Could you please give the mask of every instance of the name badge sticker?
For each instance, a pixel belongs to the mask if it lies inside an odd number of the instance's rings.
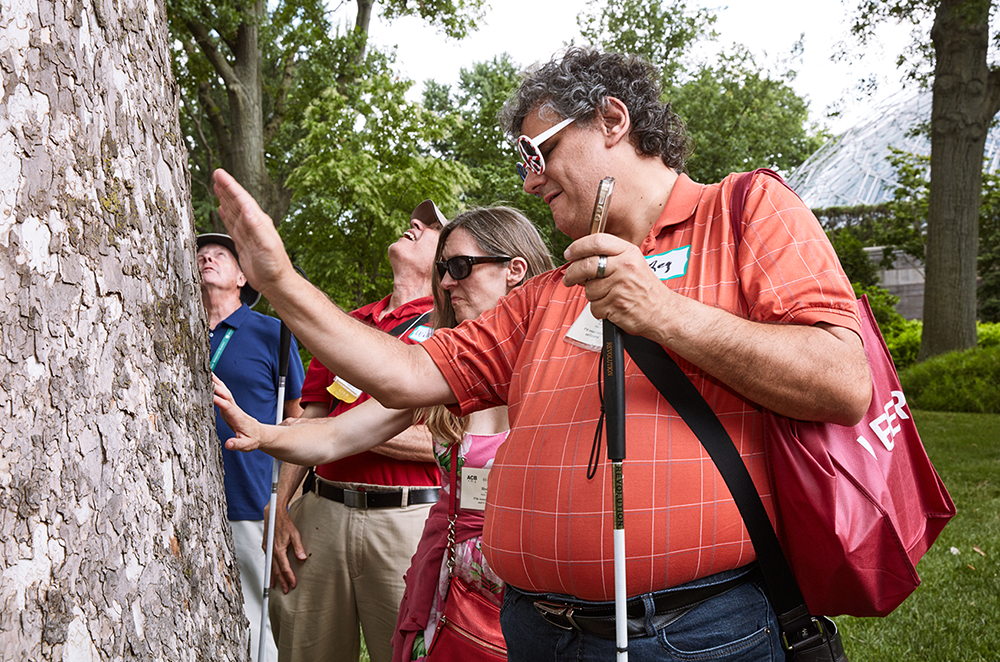
[[[684,276],[687,271],[691,248],[689,245],[659,254],[645,257],[647,263],[659,280],[663,281]]]
[[[409,334],[408,339],[419,343],[428,339],[433,335],[433,328],[423,325],[418,326]]]
[[[461,474],[460,507],[466,510],[485,511],[486,502],[489,468],[478,468],[462,467]]]
[[[603,346],[603,323],[592,315],[590,302],[588,302],[581,313],[571,326],[564,338],[569,343],[590,351],[600,352]]]
[[[356,401],[362,392],[361,390],[342,379],[339,376],[335,378],[334,382],[327,387],[327,391],[336,398],[348,404]]]

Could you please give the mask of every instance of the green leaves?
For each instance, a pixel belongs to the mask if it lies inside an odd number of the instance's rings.
[[[606,50],[642,55],[661,71],[665,83],[672,84],[688,67],[685,62],[692,46],[700,39],[716,37],[711,27],[715,22],[715,15],[705,8],[689,9],[686,0],[674,0],[668,6],[656,0],[620,0],[609,2],[590,0],[585,11],[576,19],[586,43],[602,45]]]
[[[557,231],[551,221],[551,211],[541,200],[524,192],[521,179],[516,172],[516,164],[519,159],[515,148],[500,129],[497,117],[503,104],[518,85],[518,68],[506,53],[488,62],[482,62],[461,70],[459,87],[453,94],[450,88],[432,82],[425,88],[424,105],[442,119],[449,118],[450,129],[434,147],[443,156],[454,160],[467,168],[473,182],[461,193],[464,207],[487,206],[504,203],[519,209],[536,225],[542,237],[547,237],[552,255],[561,255],[569,239]]]
[[[808,110],[805,102],[787,84],[795,72],[788,71],[776,78],[758,64],[743,46],[734,46],[731,53],[723,53],[710,61],[696,64],[691,57],[695,44],[718,37],[712,28],[716,19],[713,13],[703,8],[690,9],[685,0],[674,0],[668,6],[654,0],[614,0],[610,2],[591,1],[578,20],[584,39],[608,49],[642,55],[661,71],[664,94],[684,121],[694,144],[694,152],[687,165],[688,174],[698,182],[716,182],[732,172],[765,167],[788,173],[822,144],[825,135],[807,124]]]
[[[694,143],[694,152],[688,163],[688,171],[697,182],[716,182],[730,173],[764,167],[788,173],[822,145],[823,136],[814,129],[809,133],[807,104],[783,80],[775,78],[756,64],[752,56],[744,48],[736,48],[734,53],[720,55],[714,64],[700,66],[691,80],[674,88],[669,94],[675,110],[684,120]]]
[[[307,132],[295,150],[297,166],[287,182],[295,192],[292,210],[281,229],[289,251],[314,283],[344,307],[351,308],[387,295],[391,289],[392,275],[385,249],[407,229],[411,211],[423,200],[431,197],[448,216],[453,215],[462,189],[473,184],[467,169],[459,163],[432,157],[430,145],[450,131],[452,118],[435,116],[418,104],[404,101],[411,82],[395,77],[390,60],[380,53],[370,53],[364,64],[367,73],[341,92],[327,90],[307,109],[303,126]]]

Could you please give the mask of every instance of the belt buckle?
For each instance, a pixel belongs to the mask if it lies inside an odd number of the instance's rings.
[[[353,489],[343,489],[344,499],[344,505],[351,508],[360,509],[367,509],[367,492]]]
[[[534,601],[533,605],[543,619],[555,626],[568,631],[575,630],[582,631],[582,628],[577,624],[573,618],[575,607],[564,604],[539,600],[541,601]],[[552,617],[560,617],[565,618],[570,625],[568,626],[555,621]]]

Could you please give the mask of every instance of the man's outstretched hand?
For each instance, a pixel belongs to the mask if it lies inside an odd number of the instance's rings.
[[[236,246],[240,267],[250,284],[266,297],[272,285],[281,279],[295,273],[271,218],[263,211],[251,195],[226,170],[218,169],[214,173],[214,191],[219,200],[219,214]]]

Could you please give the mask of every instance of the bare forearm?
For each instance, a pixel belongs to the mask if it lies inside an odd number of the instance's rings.
[[[672,323],[663,320],[660,326],[644,334],[675,352],[750,400],[783,415],[802,420],[827,421],[846,425],[856,423],[867,409],[871,394],[870,376],[861,340],[853,331],[830,325],[763,324],[739,318],[727,312],[674,294],[670,306]]]
[[[374,452],[394,459],[417,462],[434,462],[433,442],[430,434],[425,425],[414,425],[395,437],[370,449]]]
[[[385,333],[360,322],[341,310],[322,293],[295,272],[272,282],[262,291],[297,338],[331,371],[390,407],[402,409],[418,406],[454,402],[455,398],[443,377],[426,352],[416,346],[402,343]]]
[[[308,472],[308,467],[293,464],[283,463],[280,469],[278,482],[276,492],[276,504],[278,509],[282,511],[286,510],[291,499]]]
[[[286,462],[307,466],[313,466],[335,461],[370,449],[387,440],[391,440],[409,427],[412,422],[412,412],[408,410],[392,410],[382,407],[377,401],[371,400],[337,417],[307,420],[288,426],[269,426],[261,436],[259,448],[271,455]],[[406,444],[405,449],[410,453],[422,443],[414,439]],[[430,447],[429,436],[425,432],[423,444]]]

